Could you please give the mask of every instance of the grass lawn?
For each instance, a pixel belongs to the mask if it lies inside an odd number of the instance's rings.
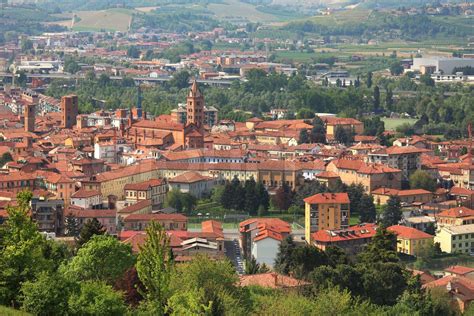
[[[349,224],[350,226],[359,224],[360,220],[359,218],[359,214],[351,214],[350,217]]]
[[[382,118],[382,120],[385,124],[385,130],[392,131],[396,130],[397,127],[402,125],[406,123],[413,124],[417,121],[417,119],[403,118]]]
[[[24,316],[31,315],[31,314],[21,311],[6,307],[2,306],[0,306],[0,315],[5,316]]]

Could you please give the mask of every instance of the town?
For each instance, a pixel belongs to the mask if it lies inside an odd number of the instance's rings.
[[[323,28],[318,24],[291,21],[281,28],[235,16],[198,25],[207,14],[179,6],[191,17],[198,17],[192,30],[172,25],[155,7],[125,6],[96,8],[99,20],[109,14],[123,15],[124,29],[88,29],[86,10],[72,11],[63,2],[53,13],[40,4],[0,2],[0,30],[0,134],[0,314],[25,315],[244,315],[361,315],[471,315],[474,311],[474,188],[474,67],[473,30],[457,24],[448,24],[458,47],[429,48],[412,27],[409,39],[419,41],[419,49],[400,33],[377,30],[360,34]],[[434,27],[441,16],[472,18],[473,5],[466,3],[405,8],[375,9],[370,14],[393,18],[416,17],[439,38],[445,32]],[[305,7],[300,10],[261,4],[267,13],[278,8],[301,18],[317,12],[320,19],[361,13],[349,7]],[[43,14],[41,20],[19,21],[14,12],[26,15]],[[268,34],[272,32],[301,32],[299,40]],[[394,37],[408,42],[393,49],[382,44]]]

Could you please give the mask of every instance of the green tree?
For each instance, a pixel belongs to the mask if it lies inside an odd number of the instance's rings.
[[[140,54],[140,50],[135,46],[129,46],[127,50],[127,56],[133,58],[139,58]]]
[[[71,214],[68,214],[65,218],[65,232],[66,236],[73,237],[78,237],[80,232],[79,225],[77,218]]]
[[[297,112],[297,114],[296,118],[299,119],[311,119],[315,117],[315,113],[311,109],[303,108]]]
[[[169,245],[169,238],[162,226],[155,222],[151,222],[146,229],[146,242],[140,247],[140,251],[137,260],[136,267],[140,281],[141,281],[145,290],[140,292],[145,299],[145,308],[151,313],[159,315],[163,315],[165,310],[165,304],[170,295],[170,279],[174,264]]]
[[[125,315],[127,308],[124,302],[122,294],[119,292],[114,291],[112,287],[103,282],[93,281],[80,282],[80,291],[72,294],[69,298],[68,303],[70,311],[72,315]]]
[[[41,272],[35,281],[25,281],[21,286],[21,294],[20,298],[21,304],[21,309],[29,313],[36,315],[68,315],[68,299],[74,289],[75,284],[66,279],[59,273],[51,273]]]
[[[245,193],[245,197],[244,210],[250,214],[252,215],[256,215],[260,204],[258,193],[256,189],[256,183],[252,176],[250,179],[245,181],[244,189]]]
[[[368,72],[367,77],[366,84],[368,88],[371,88],[372,84],[372,72]]]
[[[81,230],[77,241],[77,245],[80,247],[87,243],[94,235],[101,235],[105,234],[106,230],[99,221],[95,218],[91,219],[93,220],[87,220]]]
[[[334,135],[335,139],[338,143],[348,145],[353,142],[353,137],[352,133],[347,131],[344,127],[338,125],[335,130],[335,134]]]
[[[427,74],[422,74],[419,79],[422,84],[429,87],[433,87],[435,86],[435,82],[434,81],[431,77],[431,75]]]
[[[170,86],[175,87],[178,89],[182,89],[187,88],[189,87],[190,73],[186,70],[181,70],[173,75],[172,79],[169,82]]]
[[[369,265],[377,263],[388,263],[386,262],[397,263],[399,260],[396,251],[396,246],[397,242],[396,235],[388,230],[383,226],[378,228],[375,235],[364,250],[364,251],[359,254],[359,262],[366,265]]]
[[[259,273],[260,269],[260,265],[256,260],[254,256],[251,256],[251,258],[245,260],[245,274],[255,274]]]
[[[216,185],[218,186],[214,186],[211,193],[211,200],[216,203],[221,203],[222,197],[223,193],[224,195],[225,186],[223,185]]]
[[[392,75],[399,75],[403,73],[404,69],[400,62],[396,61],[397,62],[393,62],[390,66],[389,69]]]
[[[294,242],[293,238],[290,234],[280,243],[278,252],[275,260],[274,269],[279,273],[283,274],[288,275],[294,265],[293,262],[293,255],[296,245]]]
[[[374,87],[373,96],[373,102],[374,110],[377,111],[380,107],[380,90],[378,86],[377,85]]]
[[[426,172],[422,170],[417,170],[410,176],[409,180],[410,188],[413,189],[422,189],[427,190],[433,192],[436,190],[437,185],[436,180],[432,177]]]
[[[270,199],[267,189],[265,187],[262,182],[258,182],[256,185],[255,191],[257,192],[259,203],[260,204],[259,209],[262,209],[266,211],[269,209]]]
[[[303,130],[300,130],[298,142],[300,144],[305,144],[310,142],[310,138],[306,129],[301,129]]]
[[[284,182],[277,190],[275,195],[274,198],[275,203],[279,210],[289,210],[287,209],[291,206],[293,199],[293,193],[290,187]]]
[[[173,287],[172,290],[173,294],[170,301],[177,295],[181,296],[183,292],[198,293],[202,290],[204,295],[200,297],[200,305],[206,308],[212,307],[209,315],[226,315],[230,314],[241,315],[245,314],[245,308],[242,304],[238,287],[238,277],[230,261],[226,260],[222,261],[217,260],[213,260],[206,256],[197,255],[190,263],[178,266],[173,276],[171,283]]]
[[[402,218],[401,204],[400,199],[398,196],[391,196],[388,200],[386,205],[383,206],[383,211],[382,215],[381,224],[386,227],[392,226],[393,225],[397,225]]]
[[[359,206],[360,222],[363,223],[374,223],[376,219],[376,208],[375,208],[373,196],[365,194],[363,194],[360,200]]]
[[[103,281],[111,285],[118,279],[123,276],[126,271],[133,266],[134,262],[131,246],[120,242],[114,237],[106,235],[93,235],[90,240],[79,249],[77,254],[67,266],[65,266],[64,273],[71,279],[82,281],[86,280]]]
[[[29,204],[33,194],[29,191],[23,191],[17,194],[17,202],[18,206],[14,207],[10,206],[7,207],[8,221],[0,227],[0,304],[9,306],[12,305],[16,306],[18,301],[21,284],[25,282],[34,280],[41,272],[46,271],[55,266],[52,261],[45,257],[45,251],[47,243],[44,237],[40,234],[36,225],[28,214],[30,209]]]
[[[13,158],[11,154],[9,153],[11,152],[6,152],[4,153],[3,153],[0,159],[0,166],[2,167],[8,162],[13,161]]]

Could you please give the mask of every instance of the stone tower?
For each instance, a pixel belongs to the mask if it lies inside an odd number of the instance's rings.
[[[196,81],[194,81],[192,85],[191,89],[188,94],[186,108],[187,112],[187,116],[186,123],[189,124],[193,123],[199,128],[203,126],[204,120],[204,97],[199,89]]]

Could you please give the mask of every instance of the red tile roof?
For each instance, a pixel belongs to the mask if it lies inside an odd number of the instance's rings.
[[[151,221],[155,220],[158,221],[162,220],[183,221],[187,221],[187,217],[181,214],[170,214],[156,213],[154,214],[132,214],[128,216],[124,219],[125,222],[138,221]]]
[[[304,199],[304,202],[311,204],[327,204],[331,203],[344,204],[348,204],[350,203],[348,194],[346,193],[319,193]]]
[[[444,269],[444,271],[452,273],[458,275],[463,275],[474,272],[474,268],[467,267],[458,265],[454,265]]]
[[[143,200],[128,206],[124,208],[119,211],[120,214],[132,214],[136,212],[138,212],[144,209],[151,207],[152,203],[151,200]]]
[[[394,225],[387,228],[389,231],[393,232],[399,237],[403,239],[432,239],[435,238],[431,235],[419,230],[410,227],[398,225]]]
[[[248,275],[244,275],[240,276],[240,286],[259,286],[269,288],[286,288],[297,287],[310,284],[304,281],[293,278],[291,277],[271,272],[269,273],[258,274]]]
[[[90,190],[80,189],[72,194],[71,197],[72,198],[87,198],[99,195],[101,194],[98,191],[94,190]]]
[[[376,234],[377,226],[378,225],[369,223],[367,224],[363,224],[351,226],[347,229],[341,230],[320,230],[316,232],[311,235],[312,239],[316,242],[340,242],[344,241],[371,238]]]
[[[170,183],[193,183],[201,181],[208,181],[214,179],[211,177],[203,176],[197,172],[192,171],[188,171],[190,172],[187,172],[177,176],[170,179],[169,180]]]
[[[474,210],[462,206],[460,207],[455,207],[441,212],[437,214],[437,217],[447,217],[460,218],[465,217],[474,216]]]
[[[137,183],[130,183],[125,185],[124,189],[126,190],[130,190],[145,191],[153,187],[159,186],[163,184],[163,179],[152,179],[150,180]]]
[[[418,189],[400,190],[391,188],[387,188],[383,187],[381,188],[377,188],[370,193],[375,194],[391,196],[408,196],[417,195],[428,194],[432,194],[432,192],[422,189]]]

